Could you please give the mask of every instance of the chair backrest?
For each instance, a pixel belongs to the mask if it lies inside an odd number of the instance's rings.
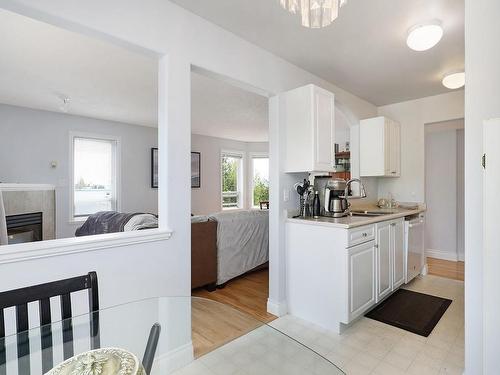
[[[38,301],[41,332],[42,368],[44,373],[53,367],[51,320],[50,298],[59,296],[61,308],[61,319],[63,319],[63,351],[64,359],[68,359],[74,355],[72,322],[71,293],[88,289],[89,300],[91,349],[96,349],[100,347],[98,314],[99,306],[97,273],[92,271],[86,275],[42,284],[8,291],[0,293],[0,375],[5,374],[5,366],[6,358],[4,337],[5,332],[4,309],[15,307],[17,340],[18,369],[20,374],[30,374],[30,365],[29,358],[30,350],[28,328],[28,303]]]

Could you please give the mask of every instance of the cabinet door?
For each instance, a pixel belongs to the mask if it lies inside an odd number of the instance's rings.
[[[404,220],[402,219],[391,224],[392,243],[393,273],[393,290],[397,289],[401,285],[404,283],[404,276],[405,278],[404,270],[405,266],[404,251]]]
[[[392,133],[392,125],[390,119],[384,119],[384,132],[383,136],[384,148],[384,176],[391,176],[392,153],[392,144],[393,140]]]
[[[375,248],[375,242],[371,241],[348,249],[349,253],[348,259],[349,275],[349,321],[360,315],[370,307],[375,304],[375,273],[376,269]]]
[[[390,123],[389,129],[390,127],[389,135],[390,140],[389,149],[389,166],[388,175],[396,177],[400,175],[400,127],[399,123],[396,122],[389,119]]]
[[[315,121],[314,126],[314,165],[314,171],[332,171],[335,163],[334,146],[334,95],[318,88],[314,88],[314,101],[313,99]]]
[[[392,271],[391,252],[392,248],[391,243],[391,222],[384,222],[377,225],[376,249],[377,259],[377,301],[379,301],[392,291]]]

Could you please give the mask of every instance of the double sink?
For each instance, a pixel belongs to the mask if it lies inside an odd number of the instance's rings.
[[[363,216],[370,217],[388,215],[398,213],[398,209],[379,209],[377,210],[351,210],[351,215],[354,216]]]

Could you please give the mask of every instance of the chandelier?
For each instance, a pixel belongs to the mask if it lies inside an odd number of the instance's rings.
[[[293,14],[301,13],[301,22],[304,27],[313,28],[321,28],[330,25],[338,16],[339,10],[348,0],[279,0],[282,7]]]

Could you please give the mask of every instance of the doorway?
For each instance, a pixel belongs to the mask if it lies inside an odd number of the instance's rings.
[[[193,295],[208,298],[233,306],[261,321],[268,322],[277,317],[267,312],[267,302],[269,295],[269,209],[272,203],[269,198],[269,96],[230,79],[198,68],[193,68],[191,74],[191,151],[196,160],[192,165],[192,178],[196,183],[191,187],[192,235],[191,251]]]
[[[425,194],[427,207],[425,236],[426,252],[430,273],[436,273],[442,276],[463,280],[464,258],[464,125],[463,119],[429,124],[425,125]]]

